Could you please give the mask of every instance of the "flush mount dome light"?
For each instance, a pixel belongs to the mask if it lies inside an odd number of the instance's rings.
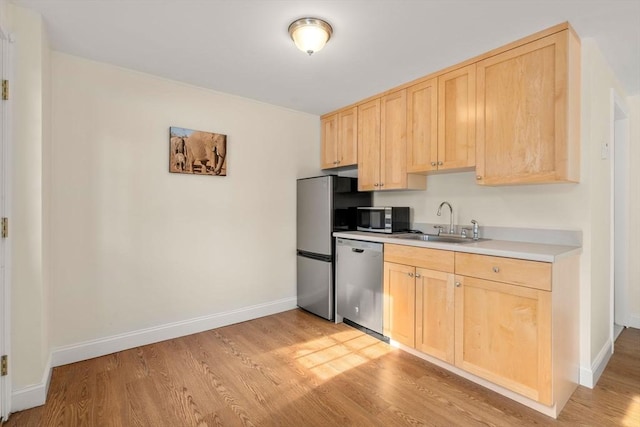
[[[297,47],[302,51],[310,55],[322,49],[332,35],[332,28],[330,24],[323,20],[316,18],[307,17],[299,19],[291,23],[288,29],[289,34]]]

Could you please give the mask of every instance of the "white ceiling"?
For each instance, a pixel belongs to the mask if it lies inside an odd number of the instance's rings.
[[[14,0],[15,4],[38,11],[43,16],[52,48],[56,50],[309,113],[322,114],[469,58],[564,21],[569,21],[582,38],[594,38],[629,95],[640,93],[640,0],[288,0]],[[305,15],[329,20],[334,29],[333,37],[324,49],[310,57],[296,49],[287,32],[288,24]]]

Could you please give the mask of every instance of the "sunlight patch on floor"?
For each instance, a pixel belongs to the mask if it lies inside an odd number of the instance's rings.
[[[309,370],[321,381],[326,381],[342,373],[376,359],[392,351],[386,344],[357,330],[341,332],[301,344],[295,353],[295,359],[300,365]]]
[[[622,426],[627,427],[635,427],[640,426],[640,395],[635,395],[632,399],[630,404],[622,421]]]

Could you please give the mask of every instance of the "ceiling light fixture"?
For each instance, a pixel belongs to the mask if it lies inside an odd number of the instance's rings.
[[[331,25],[325,21],[317,18],[306,17],[297,20],[291,23],[288,29],[289,34],[297,47],[302,51],[310,55],[322,49],[331,37],[333,31]]]

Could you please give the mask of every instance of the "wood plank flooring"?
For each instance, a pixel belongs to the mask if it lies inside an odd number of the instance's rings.
[[[616,343],[616,352],[594,390],[579,387],[557,420],[552,419],[377,340],[343,324],[335,325],[298,309],[263,318],[55,368],[46,405],[13,414],[5,426],[301,426],[506,426],[523,425],[640,426],[640,330],[625,329]]]

